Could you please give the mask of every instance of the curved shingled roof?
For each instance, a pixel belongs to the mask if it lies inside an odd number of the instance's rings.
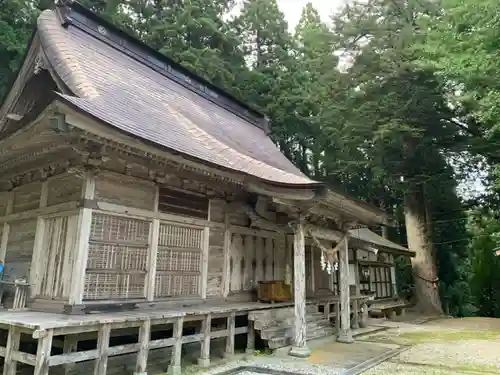
[[[38,19],[38,33],[42,47],[53,70],[70,90],[73,95],[61,95],[64,99],[80,109],[120,130],[180,153],[276,184],[311,186],[319,184],[306,176],[285,157],[262,129],[238,114],[225,108],[172,79],[167,75],[168,66],[153,68],[142,60],[149,57],[134,55],[134,51],[118,44],[116,38],[111,38],[112,30],[100,29],[100,34],[77,18],[64,26],[59,11],[45,10]]]

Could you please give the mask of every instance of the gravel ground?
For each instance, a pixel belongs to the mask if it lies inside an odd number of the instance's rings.
[[[290,357],[283,358],[272,356],[251,356],[253,357],[238,359],[227,364],[208,371],[204,371],[202,375],[216,375],[232,369],[244,366],[252,366],[280,371],[295,372],[301,375],[337,375],[342,372],[342,368],[337,368],[327,365],[314,364],[306,360]],[[242,373],[245,375],[255,375],[251,372],[248,374]]]

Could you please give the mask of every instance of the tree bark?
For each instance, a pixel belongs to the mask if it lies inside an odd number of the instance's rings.
[[[438,315],[442,314],[442,307],[439,294],[437,279],[436,264],[433,256],[432,241],[430,234],[428,230],[430,227],[426,219],[425,197],[421,185],[417,186],[410,186],[406,194],[404,203],[406,228],[408,245],[409,249],[415,252],[416,256],[411,260],[415,287],[415,295],[417,302],[417,308],[421,313],[431,315]]]

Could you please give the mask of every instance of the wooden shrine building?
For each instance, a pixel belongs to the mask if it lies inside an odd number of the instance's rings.
[[[408,250],[380,237],[366,228],[388,224],[388,217],[377,208],[347,196],[309,179],[284,157],[269,137],[269,123],[264,116],[91,13],[76,2],[59,1],[54,8],[41,14],[21,68],[0,110],[0,260],[4,263],[2,304],[9,310],[0,311],[0,357],[4,358],[3,375],[13,375],[24,365],[37,375],[52,373],[112,374],[117,359],[122,362],[117,371],[123,373],[123,357],[132,358],[134,374],[144,374],[152,364],[166,360],[170,373],[180,374],[182,344],[200,342],[199,365],[209,365],[211,339],[226,338],[225,354],[233,354],[236,335],[246,334],[250,351],[254,346],[255,331],[273,347],[292,344],[291,355],[308,356],[307,339],[335,331],[329,324],[334,320],[339,341],[352,342],[351,328],[361,324],[367,295],[389,299],[395,297],[394,255],[412,255]],[[280,288],[282,302],[272,304],[257,301],[255,288],[267,286]],[[284,336],[274,337],[269,326],[281,320],[283,324],[293,322]]]

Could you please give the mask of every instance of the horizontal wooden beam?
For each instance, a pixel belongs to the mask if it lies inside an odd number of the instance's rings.
[[[95,207],[92,207],[96,212],[105,214],[120,215],[142,219],[158,219],[164,221],[172,222],[205,228],[206,226],[223,228],[223,224],[216,223],[201,219],[186,217],[170,214],[153,211],[131,207],[119,205],[101,201],[94,201]]]
[[[46,207],[40,208],[35,209],[23,212],[15,213],[0,217],[0,223],[28,220],[37,218],[39,216],[48,216],[56,214],[59,215],[68,211],[76,211],[78,207],[78,202],[72,201]]]
[[[36,355],[19,351],[13,350],[15,351],[12,351],[11,355],[14,360],[28,365],[35,366],[37,362],[36,359]]]
[[[98,349],[90,350],[51,356],[49,360],[49,366],[54,366],[66,364],[75,363],[96,359],[98,356]],[[132,344],[128,344],[108,347],[108,356],[112,356],[128,354],[138,352],[140,349],[140,343],[136,343]],[[149,342],[149,350],[174,346],[176,342],[176,338],[163,339],[153,340]],[[195,342],[199,342],[205,337],[201,334],[194,334],[196,335],[182,336],[182,344],[186,344]],[[210,332],[210,339],[225,337],[228,335],[229,330],[225,330]],[[248,327],[237,327],[234,334],[243,334],[248,332]],[[34,355],[25,353],[21,353],[26,361],[33,359],[36,364],[36,359]],[[24,362],[23,363],[31,364],[32,363]]]

